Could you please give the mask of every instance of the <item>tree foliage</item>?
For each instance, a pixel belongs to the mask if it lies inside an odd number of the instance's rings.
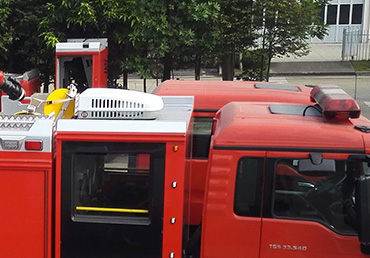
[[[319,14],[320,7],[326,5],[326,0],[260,0],[254,5],[255,15],[255,20],[259,27],[259,32],[260,46],[266,54],[268,59],[267,76],[267,80],[272,57],[279,57],[289,55],[303,56],[309,54],[309,40],[314,37],[323,38],[326,33],[326,27],[320,19]]]
[[[224,79],[233,79],[234,57],[236,52],[243,52],[249,49],[259,47],[270,62],[272,57],[290,54],[301,55],[307,54],[307,40],[311,37],[324,35],[325,30],[318,18],[319,6],[324,4],[324,0],[261,0],[257,1],[247,0],[158,0],[154,1],[142,0],[50,0],[46,2],[41,0],[1,0],[0,15],[0,60],[1,68],[11,71],[23,71],[37,66],[48,79],[54,72],[54,48],[57,42],[72,38],[108,38],[109,46],[109,78],[114,79],[130,72],[137,72],[144,78],[148,78],[152,67],[161,63],[164,67],[163,79],[169,79],[171,70],[191,66],[196,68],[196,78],[200,79],[200,65],[209,61],[223,63]],[[258,37],[262,38],[259,45],[255,45]]]
[[[31,68],[35,64],[39,64],[42,62],[43,46],[43,40],[39,37],[39,33],[37,29],[42,13],[42,5],[43,1],[39,0],[16,0],[12,1],[8,0],[3,0],[0,9],[0,20],[1,24],[0,29],[0,48],[1,52],[0,56],[1,68],[9,71],[10,72],[16,71],[22,68]]]
[[[218,3],[214,2],[199,0],[163,0],[155,1],[137,0],[131,7],[132,11],[129,17],[131,23],[132,31],[129,35],[131,41],[135,46],[140,45],[147,56],[154,58],[155,62],[162,61],[164,65],[164,79],[169,79],[170,75],[170,71],[176,64],[194,59],[198,52],[203,52],[212,47],[215,41],[212,32],[212,25],[217,20],[220,7]]]
[[[235,52],[239,52],[254,45],[255,36],[255,27],[251,18],[253,11],[253,0],[220,0],[221,10],[220,22],[216,25],[220,36],[218,43],[218,47],[216,50],[219,59],[222,65],[222,72],[223,80],[233,80],[234,74]]]

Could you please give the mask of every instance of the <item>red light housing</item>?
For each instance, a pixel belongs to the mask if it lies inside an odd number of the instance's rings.
[[[33,140],[31,141],[26,141],[25,144],[25,149],[28,150],[41,151],[43,148],[43,142],[40,140]]]
[[[323,117],[328,119],[333,118],[340,119],[357,118],[360,116],[361,110],[357,102],[350,96],[345,92],[338,86],[334,85],[318,85],[313,88],[311,92],[311,96],[312,100],[316,102],[322,109]]]
[[[4,75],[2,71],[0,69],[0,85],[3,84],[4,80]]]

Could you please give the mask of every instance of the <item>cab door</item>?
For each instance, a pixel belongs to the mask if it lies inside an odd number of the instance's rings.
[[[161,257],[163,220],[163,190],[165,159],[165,143],[115,142],[96,142],[64,141],[62,145],[61,198],[61,207],[60,258],[83,258],[144,257],[153,258]]]
[[[202,226],[202,240],[201,257],[214,258],[228,258],[259,257],[261,221],[261,198],[263,172],[264,168],[265,152],[247,151],[239,151],[211,150],[210,157],[210,167],[208,173],[207,184]]]
[[[260,257],[266,258],[271,257],[314,257],[318,258],[337,257],[364,257],[360,250],[360,244],[352,223],[348,208],[353,204],[354,184],[354,174],[360,173],[359,168],[347,160],[349,154],[322,154],[323,162],[331,162],[336,170],[330,171],[322,171],[318,170],[310,173],[303,172],[299,165],[302,160],[308,160],[309,153],[268,153],[266,161],[266,178],[265,185]]]

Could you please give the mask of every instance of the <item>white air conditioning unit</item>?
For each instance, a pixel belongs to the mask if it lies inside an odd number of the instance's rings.
[[[156,95],[140,92],[120,89],[104,88],[88,88],[77,97],[75,111],[77,118],[84,119],[131,119],[129,120],[138,119],[156,119],[160,111],[163,109],[164,105],[162,98]]]

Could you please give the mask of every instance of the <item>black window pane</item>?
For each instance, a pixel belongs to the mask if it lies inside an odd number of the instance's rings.
[[[361,24],[362,22],[362,11],[363,5],[361,4],[355,4],[353,5],[352,16],[352,24]]]
[[[337,5],[328,5],[327,10],[327,24],[332,25],[332,24],[336,24],[337,22]]]
[[[242,216],[252,216],[256,217],[260,216],[261,202],[261,181],[263,162],[263,158],[242,158],[239,162],[238,166],[236,182],[235,190],[234,209],[235,214]]]
[[[74,197],[75,215],[121,216],[130,217],[147,217],[149,212],[149,187],[150,155],[145,153],[133,154],[111,153],[113,154],[79,154],[75,156],[74,181]]]
[[[339,24],[349,24],[349,17],[350,9],[350,5],[340,5],[340,11]]]
[[[193,139],[193,152],[192,154],[193,158],[200,159],[206,159],[208,158],[210,143],[213,120],[213,118],[211,117],[194,117],[194,123],[193,130],[194,128]]]

